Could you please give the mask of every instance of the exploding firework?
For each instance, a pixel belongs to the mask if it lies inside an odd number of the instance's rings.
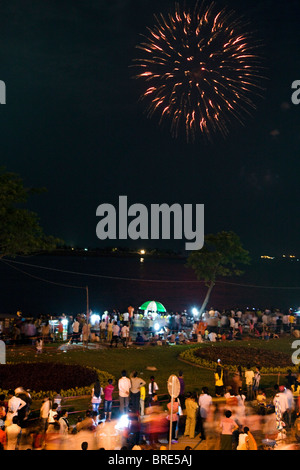
[[[159,123],[170,119],[172,136],[176,137],[183,127],[188,141],[193,140],[198,131],[210,138],[216,131],[226,136],[233,118],[243,124],[243,120],[255,107],[255,98],[261,89],[261,60],[256,52],[259,45],[254,41],[250,32],[245,32],[246,23],[232,12],[225,9],[216,11],[215,2],[206,6],[204,1],[200,6],[198,2],[193,10],[181,9],[176,3],[174,13],[164,17],[163,13],[155,17],[156,23],[152,29],[148,28],[148,34],[144,36],[145,40],[136,47],[143,52],[143,57],[134,60],[135,67],[139,68],[136,78],[145,80],[146,88],[140,98],[147,101],[148,118],[159,114]]]

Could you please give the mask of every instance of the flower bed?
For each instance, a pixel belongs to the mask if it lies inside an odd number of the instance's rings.
[[[106,386],[108,378],[115,379],[112,375],[91,367],[85,367],[77,365],[71,365],[55,363],[23,363],[14,364],[0,364],[0,393],[6,393],[10,389],[14,389],[20,386],[31,391],[31,395],[33,399],[39,399],[48,396],[52,397],[59,393],[63,396],[77,396],[90,394],[94,383],[98,377],[102,386]]]
[[[287,369],[291,369],[293,372],[297,372],[298,368],[292,363],[290,355],[277,351],[267,351],[263,349],[242,347],[218,347],[206,346],[208,347],[192,348],[186,350],[180,354],[180,358],[187,361],[205,368],[215,369],[217,365],[217,360],[220,359],[223,366],[230,371],[236,370],[237,366],[241,366],[244,371],[249,364],[251,367],[260,366],[262,374],[282,373],[286,373]]]

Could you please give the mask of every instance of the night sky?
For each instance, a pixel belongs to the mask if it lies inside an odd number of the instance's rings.
[[[109,244],[96,238],[96,207],[105,202],[117,205],[119,195],[128,195],[129,205],[138,202],[148,205],[158,203],[205,204],[205,234],[230,229],[239,235],[245,248],[255,255],[265,254],[279,256],[286,253],[299,255],[299,175],[300,107],[291,103],[292,81],[300,79],[300,41],[299,24],[300,4],[298,0],[248,1],[224,0],[215,3],[231,8],[249,20],[256,39],[262,40],[267,79],[263,99],[257,99],[257,108],[242,126],[234,121],[227,139],[217,136],[209,143],[199,136],[194,143],[188,144],[183,134],[177,139],[172,138],[168,126],[159,126],[156,118],[149,120],[145,114],[145,106],[139,100],[143,83],[133,79],[132,61],[137,55],[136,45],[141,42],[141,34],[154,24],[153,14],[173,12],[174,2],[167,0],[59,0],[5,0],[0,5],[0,77],[7,85],[7,104],[0,108],[1,162],[9,171],[17,172],[24,180],[26,186],[47,187],[47,193],[33,197],[29,207],[37,212],[45,232],[64,239],[67,244],[102,248]],[[156,243],[151,245],[184,250],[184,242]],[[186,1],[186,5],[194,5],[193,1]]]

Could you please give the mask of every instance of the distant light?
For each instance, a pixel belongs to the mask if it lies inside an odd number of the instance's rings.
[[[64,318],[64,319],[61,320],[62,324],[65,326],[68,324],[69,320]]]
[[[140,262],[143,263],[144,262],[144,258],[140,258]]]
[[[115,425],[116,429],[123,429],[127,427],[128,427],[129,422],[128,415],[122,415],[119,420],[116,426]]]
[[[154,326],[154,328],[156,331],[160,330],[160,326],[157,322]]]
[[[90,321],[93,326],[96,322],[100,322],[100,315],[96,314],[92,314],[90,317]]]
[[[146,252],[143,248],[141,251],[140,249],[140,254],[142,254],[142,255],[146,253]]]
[[[84,251],[88,251],[88,248],[84,248]]]
[[[195,308],[193,308],[192,311],[193,315],[197,315],[199,313],[197,309]]]

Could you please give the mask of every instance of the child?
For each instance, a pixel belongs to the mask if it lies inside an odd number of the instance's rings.
[[[58,415],[57,408],[58,408],[58,404],[56,403],[54,403],[52,407],[51,409],[50,407],[48,418],[48,428],[49,426],[50,425],[54,425],[56,423]]]
[[[265,406],[266,404],[266,396],[264,392],[260,389],[259,389],[256,397],[258,405],[260,405]]]
[[[43,342],[42,338],[38,338],[36,341],[36,352],[39,354],[43,352]]]
[[[150,378],[150,382],[148,388],[149,402],[151,402],[154,394],[159,390],[159,388],[155,380],[155,376],[154,378],[153,374]]]
[[[258,413],[262,415],[265,415],[267,403],[267,401],[265,393],[260,389],[259,388],[256,398],[257,402],[259,411]]]
[[[57,408],[57,412],[61,413],[61,408],[62,396],[58,393],[54,398],[53,403],[56,403],[58,405]]]

